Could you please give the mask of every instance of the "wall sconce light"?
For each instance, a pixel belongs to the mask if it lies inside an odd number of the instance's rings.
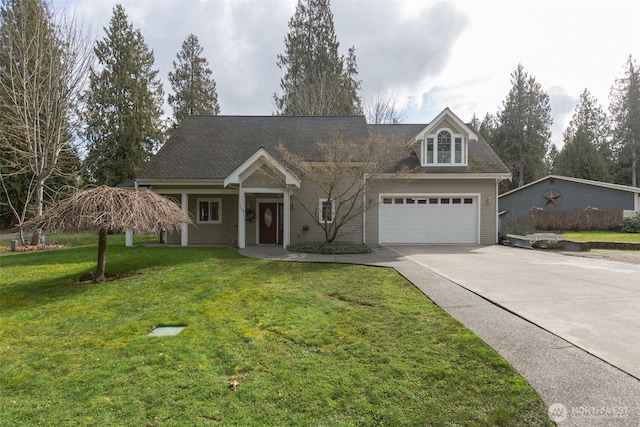
[[[303,231],[307,231],[309,230],[309,226],[307,225],[303,225],[302,229]]]
[[[291,201],[291,209],[295,209],[296,206],[295,201]]]
[[[488,205],[490,205],[492,202],[492,197],[490,196],[489,195],[486,199],[485,203]]]

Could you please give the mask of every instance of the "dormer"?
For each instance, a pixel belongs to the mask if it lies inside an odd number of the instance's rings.
[[[468,146],[470,141],[477,141],[478,137],[476,133],[459,119],[456,115],[446,108],[425,128],[413,139],[411,143],[416,145],[416,151],[420,159],[421,167],[434,166],[468,166]]]

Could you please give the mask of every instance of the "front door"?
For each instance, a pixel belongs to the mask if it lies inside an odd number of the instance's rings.
[[[264,244],[277,244],[278,228],[278,214],[277,203],[260,203],[259,214],[259,243]]]

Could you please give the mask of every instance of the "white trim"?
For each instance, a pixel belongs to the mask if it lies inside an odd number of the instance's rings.
[[[172,179],[168,180],[164,179],[160,180],[152,179],[142,179],[138,178],[136,182],[137,182],[138,187],[143,186],[148,186],[177,185],[204,185],[208,186],[215,185],[223,185],[223,179]]]
[[[201,194],[214,195],[221,195],[226,194],[235,195],[239,193],[239,189],[210,188],[209,189],[203,188],[198,188],[194,189],[186,188],[169,189],[163,188],[152,188],[150,189],[158,194],[168,195],[169,194],[178,194],[186,192],[193,195]]]
[[[389,173],[387,174],[380,174],[376,175],[375,179],[440,179],[438,180],[447,179],[468,179],[472,180],[477,179],[494,179],[498,182],[508,179],[511,179],[511,174],[485,173],[396,173]],[[451,167],[456,165],[447,165]]]
[[[419,133],[412,139],[410,140],[408,145],[412,145],[418,141],[425,139],[425,135],[434,133],[434,129],[438,127],[442,127],[441,122],[446,117],[450,118],[459,128],[461,128],[466,135],[468,141],[473,140],[478,140],[478,135],[460,119],[447,107],[437,116]]]
[[[189,227],[189,223],[181,223],[181,246],[188,246],[189,242],[189,232],[188,234]],[[188,205],[188,193],[184,192],[181,195],[181,205],[183,213],[189,216]]]
[[[214,198],[209,197],[205,198],[196,198],[196,224],[222,224],[223,211],[222,198]],[[204,221],[200,219],[200,203],[207,202],[209,205],[209,215],[211,218],[213,211],[211,208],[211,203],[218,203],[218,220],[208,220]]]
[[[421,167],[427,167],[467,166],[468,166],[468,139],[462,134],[456,133],[451,129],[447,127],[440,127],[435,129],[434,133],[425,134],[422,142],[424,154],[421,160]],[[449,144],[450,148],[451,162],[440,162],[438,158],[438,138],[441,132],[448,132],[451,140]],[[433,139],[433,163],[427,163],[427,139]],[[455,148],[455,143],[456,139],[461,139],[461,163],[455,163],[455,157],[456,153]]]
[[[591,185],[615,190],[624,191],[640,194],[640,187],[635,187],[617,184],[608,183],[578,178],[554,175],[549,175],[545,177],[532,182],[515,189],[502,194],[498,197],[502,197],[521,190],[526,188],[537,184],[551,178],[561,180],[583,184],[587,185]]]
[[[240,186],[238,197],[238,209],[237,213],[238,229],[237,240],[238,248],[242,249],[246,247],[246,209],[245,211],[246,203],[246,197],[245,190]]]
[[[319,198],[318,201],[318,221],[321,223],[325,223],[329,224],[334,222],[335,218],[335,199],[331,199],[330,201],[331,213],[331,220],[326,220],[325,222],[323,215],[324,212],[323,207],[323,203],[328,203],[330,199],[326,198]]]
[[[285,190],[279,188],[251,187],[244,187],[242,188],[245,193],[256,193],[275,194],[281,194],[285,192]]]
[[[260,147],[253,155],[246,160],[228,176],[224,180],[224,188],[232,184],[239,184],[244,180],[246,176],[245,172],[249,172],[257,170],[261,165],[269,163],[285,176],[285,184],[300,187],[300,179],[269,154],[263,147]]]
[[[283,248],[287,248],[290,243],[290,201],[290,196],[289,192],[283,192],[283,225],[282,223],[283,230]]]
[[[444,197],[455,198],[474,198],[477,210],[475,219],[476,223],[476,240],[475,244],[480,244],[481,238],[481,210],[482,204],[481,193],[453,193],[449,192],[439,193],[424,193],[408,192],[406,193],[380,193],[378,203],[378,244],[383,244],[380,239],[380,227],[383,221],[383,216],[381,210],[385,206],[383,203],[383,198],[396,198],[394,197],[403,198],[413,196],[423,198],[440,198]]]

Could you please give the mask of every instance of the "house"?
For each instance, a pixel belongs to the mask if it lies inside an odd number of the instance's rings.
[[[316,142],[329,140],[338,129],[343,137],[362,141],[373,132],[405,138],[409,153],[402,162],[403,168],[380,177],[375,190],[367,194],[365,199],[372,207],[349,226],[350,233],[340,240],[366,243],[370,245],[398,243],[447,243],[494,244],[497,240],[497,188],[500,181],[511,177],[509,171],[479,134],[447,108],[428,124],[368,125],[363,116],[336,117],[266,116],[189,116],[177,129],[137,177],[136,184],[175,199],[194,219],[194,225],[183,224],[181,232],[167,237],[169,244],[192,245],[228,245],[240,247],[257,244],[286,245],[302,241],[323,241],[322,228],[313,223],[310,213],[296,205],[293,195],[307,206],[318,206],[315,215],[330,211],[332,202],[322,198],[323,194],[309,182],[300,179],[281,157],[279,144],[311,161],[319,161]]]
[[[637,215],[640,210],[640,188],[569,177],[550,175],[521,187],[499,195],[499,206],[501,223],[505,224],[516,219],[530,216],[530,209],[537,208],[554,211],[570,211],[583,210],[590,208],[625,211],[626,216]]]

